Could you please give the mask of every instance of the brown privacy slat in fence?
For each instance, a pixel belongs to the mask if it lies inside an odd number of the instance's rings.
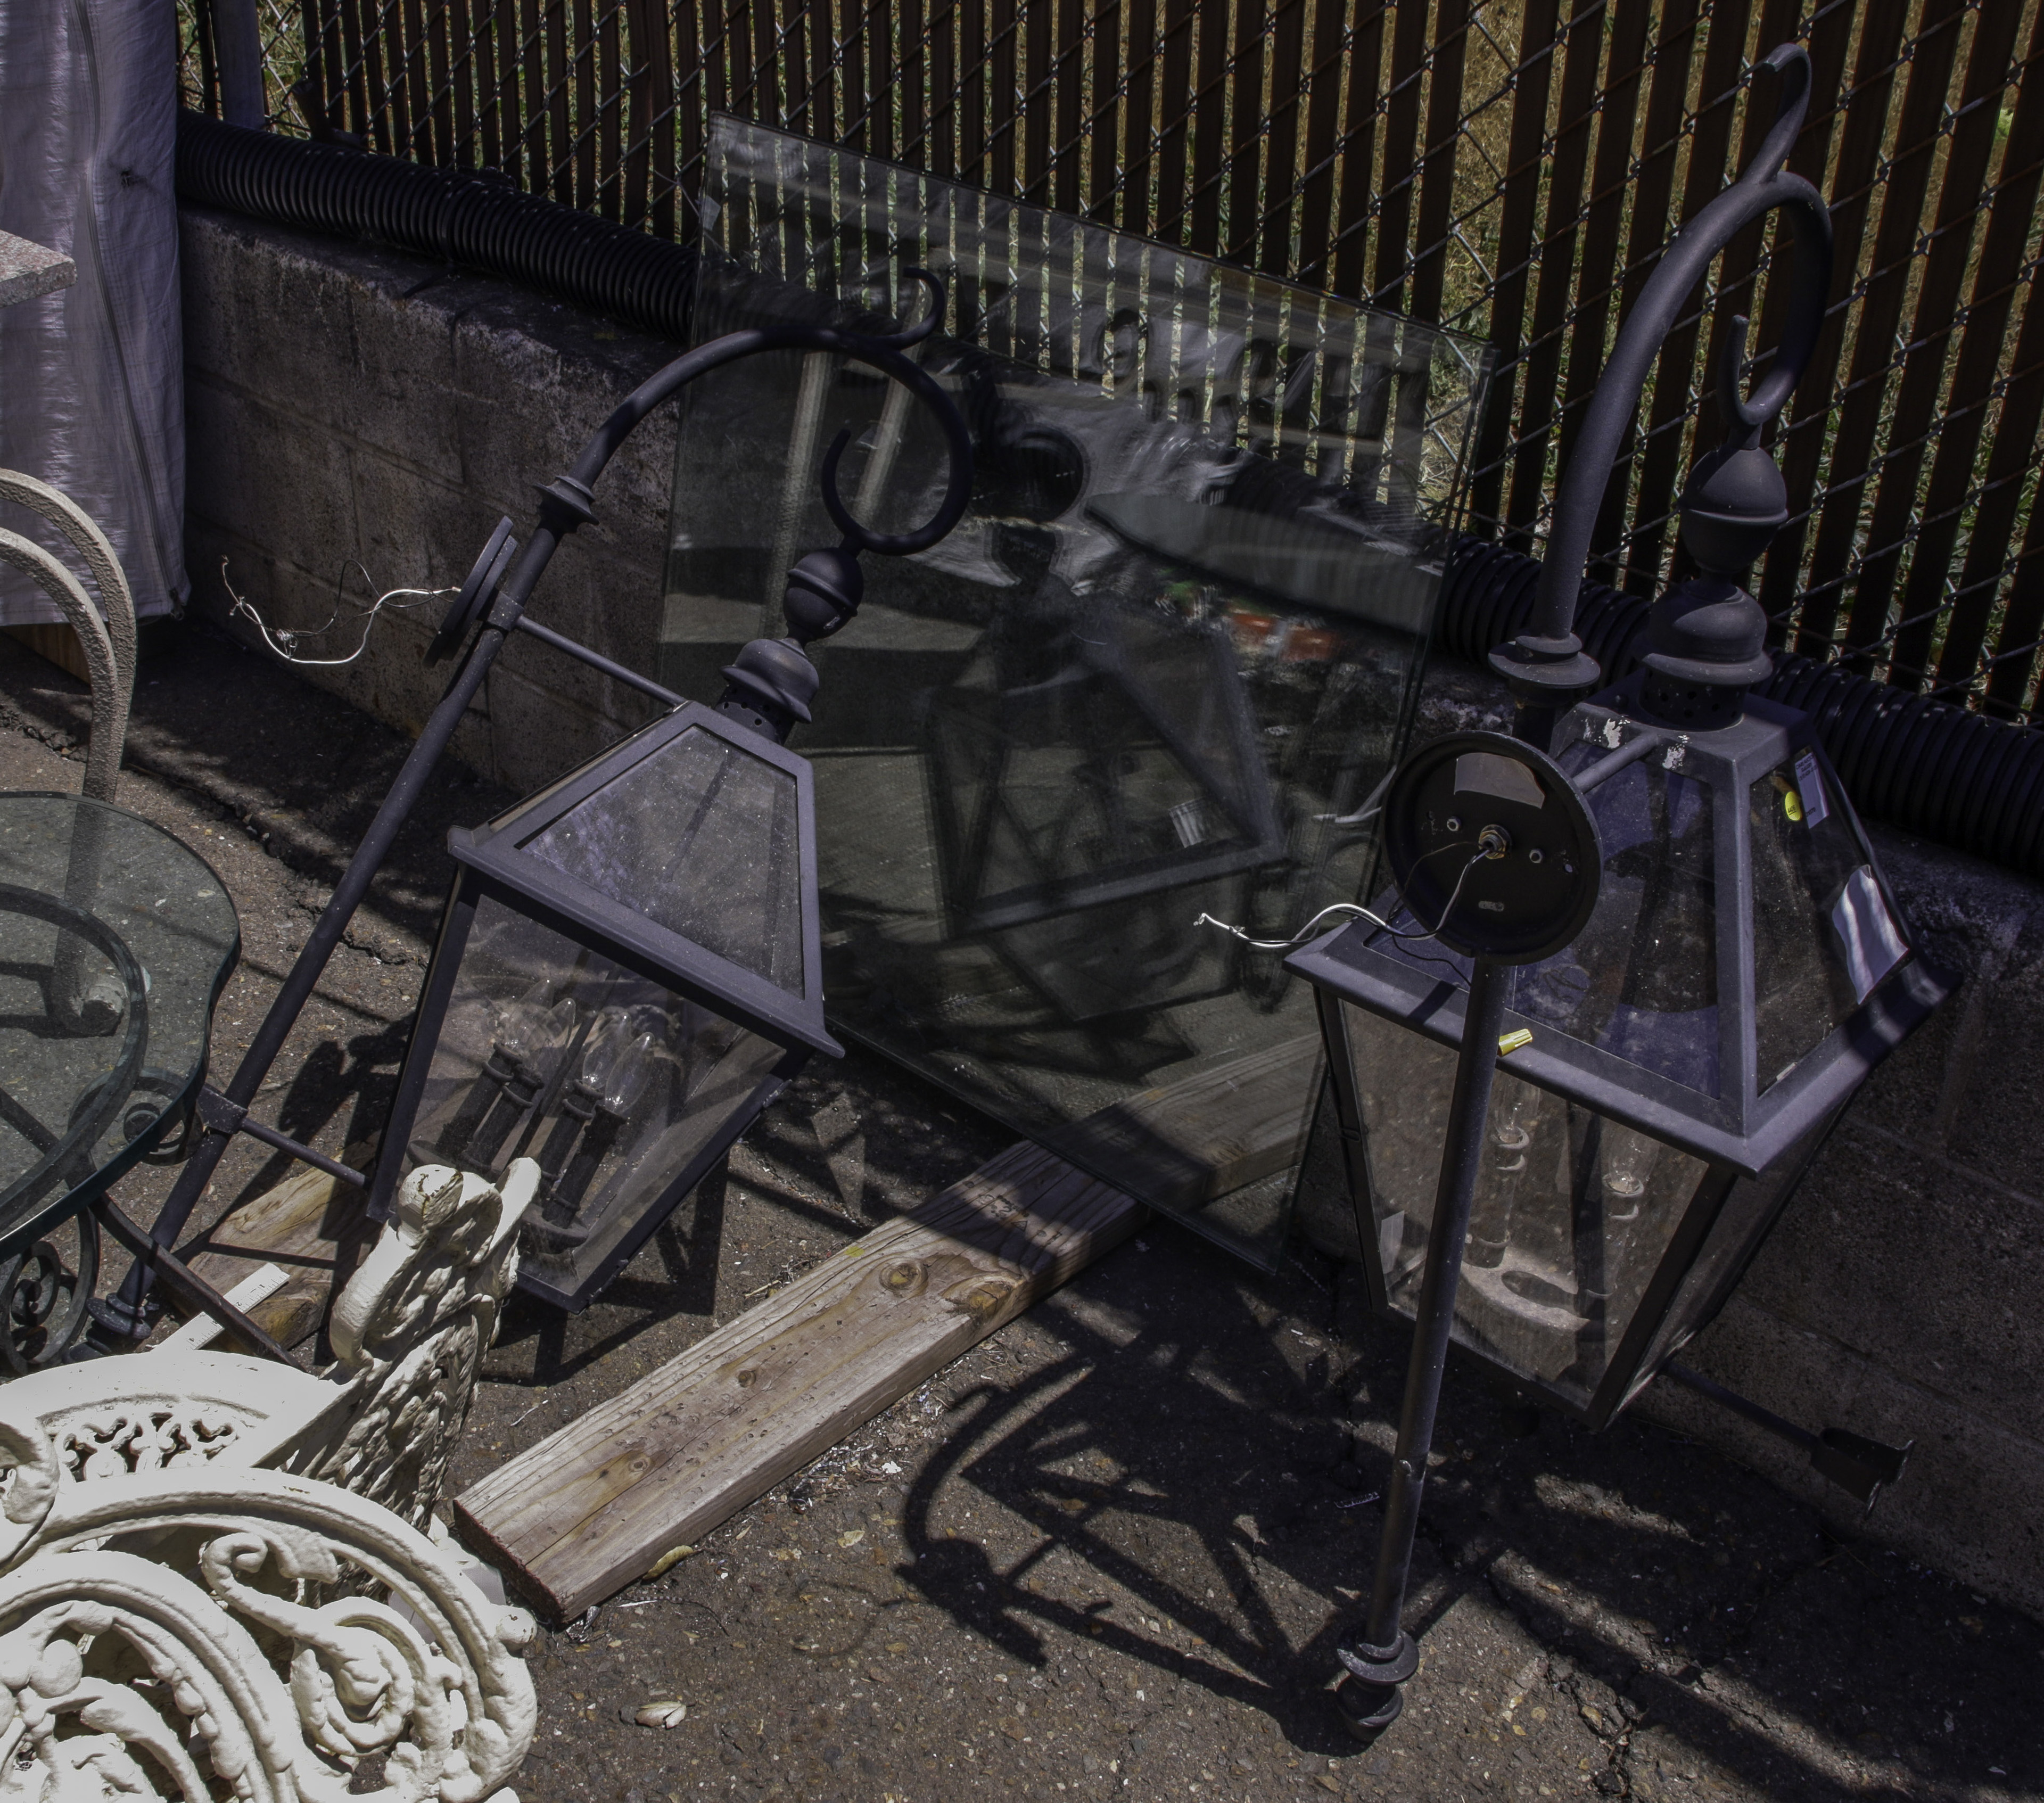
[[[1655,49],[1645,117],[1642,156],[1633,169],[1631,222],[1621,280],[1620,319],[1628,314],[1671,231],[1670,208],[1698,27],[1698,0],[1668,0]],[[1673,333],[1658,362],[1642,436],[1636,441],[1642,503],[1628,547],[1629,586],[1639,582],[1642,567],[1648,571],[1645,587],[1658,580],[1661,565],[1660,501],[1674,481],[1681,448],[1681,425],[1689,414],[1694,327]],[[1744,58],[1730,21],[1712,13],[1702,81],[1706,110],[1695,122],[1689,166],[1693,188],[1699,173],[1708,168],[1714,183],[1723,162],[1721,144],[1714,157],[1708,133],[1713,117],[1730,118],[1729,96],[1713,106],[1710,97],[1721,91],[1717,64],[1728,62],[1734,77]],[[1616,545],[1624,532],[1634,452],[1630,447],[1604,495],[1594,543]]]
[[[1828,648],[1855,554],[1867,477],[1873,469],[1881,443],[1881,420],[1897,330],[1911,275],[1952,66],[1957,52],[1965,0],[1925,0],[1924,16],[1906,79],[1895,149],[1884,161],[1880,221],[1874,235],[1872,269],[1864,282],[1854,348],[1817,530],[1815,556],[1824,578],[1803,602],[1804,633]],[[1875,634],[1851,636],[1864,644]]]
[[[1912,509],[1940,407],[1949,407],[1946,370],[1997,134],[2000,102],[2020,17],[2015,6],[1985,7],[1977,15],[1962,103],[1953,120],[1935,207],[1935,224],[1922,245],[1923,269],[1900,386],[1887,432],[1887,444],[1871,515],[1875,521],[1907,516]],[[1892,634],[1893,667],[1915,683],[1927,669],[1938,616],[1934,609],[1908,614],[1891,625],[1888,617],[1901,566],[1901,540],[1873,546],[1862,561],[1852,605],[1853,640]]]
[[[1181,200],[1172,191],[1160,189],[1157,203],[1158,229],[1162,236],[1181,237],[1196,252],[1212,255],[1219,248],[1220,190],[1224,147],[1225,96],[1230,13],[1228,0],[1201,0],[1193,10],[1197,23],[1197,84],[1189,108],[1192,125],[1192,189]]]
[[[1385,5],[1369,0],[1355,0],[1359,11],[1349,64],[1343,140],[1346,150],[1341,179],[1335,248],[1331,260],[1335,291],[1350,296],[1362,292],[1367,250],[1366,230],[1371,215],[1374,167],[1373,122],[1379,104]]]
[[[1418,8],[1401,6],[1395,10],[1390,67],[1386,84],[1381,195],[1377,220],[1377,241],[1370,299],[1375,306],[1394,310],[1402,307],[1411,262],[1407,251],[1416,169],[1422,98],[1421,76],[1427,48],[1427,22]]]
[[[1546,491],[1546,472],[1573,284],[1572,276],[1581,221],[1580,208],[1588,167],[1602,48],[1604,7],[1595,2],[1575,15],[1568,26],[1560,116],[1549,167],[1548,199],[1537,256],[1539,275],[1521,398],[1521,436],[1515,458],[1508,518],[1507,543],[1520,550],[1533,545],[1531,525],[1542,516]]]
[[[707,117],[722,109],[1349,295],[1447,320],[1500,345],[1499,375],[1475,443],[1471,525],[1537,551],[1553,489],[1616,331],[1668,235],[1751,156],[1771,120],[1777,83],[1742,64],[1800,31],[1813,56],[1812,114],[1792,158],[1833,201],[1840,271],[1819,354],[1775,439],[1796,512],[1758,578],[1778,635],[1816,657],[1850,656],[1892,680],[2030,718],[2044,563],[2018,549],[2044,429],[2044,330],[2020,241],[2040,184],[2008,148],[2038,130],[2038,75],[2010,60],[2044,0],[271,0],[270,105],[279,129],[355,133],[370,148],[439,165],[494,167],[521,186],[665,236],[692,236]],[[1759,315],[1752,340],[1764,360],[1788,299],[1776,234],[1756,227],[1734,242],[1668,345],[1594,533],[1599,567],[1649,592],[1677,569],[1672,513],[1689,456],[1716,435],[1711,368],[1735,311]],[[1176,406],[1243,406],[1279,457],[1309,462],[1362,419],[1410,435],[1420,383],[1351,383],[1350,348],[1328,342],[1308,379],[1297,302],[1245,300],[1249,367]],[[180,79],[193,103],[217,108],[207,0],[182,0],[191,36]],[[1078,275],[1079,240],[1055,222],[1016,252]],[[1062,358],[1078,355],[1067,303],[1026,325]],[[847,254],[886,255],[885,239],[853,229]],[[1343,479],[1380,479],[1367,458]]]
[[[1862,247],[1873,210],[1874,183],[1906,21],[1907,0],[1870,0],[1850,79],[1837,111],[1846,119],[1841,146],[1832,179],[1823,188],[1830,205],[1835,240],[1831,305],[1812,360],[1777,438],[1792,517],[1776,538],[1758,592],[1771,620],[1785,627],[1796,609],[1805,545],[1821,490],[1823,458]],[[1828,650],[1829,621],[1804,610],[1795,648],[1803,655],[1822,659]],[[1821,53],[1833,40],[1820,32],[1815,48]]]
[[[1439,0],[1425,134],[1426,148],[1420,167],[1416,241],[1420,248],[1412,264],[1410,309],[1417,317],[1434,321],[1440,317],[1447,252],[1447,231],[1452,210],[1458,136],[1455,126],[1467,48],[1469,11],[1468,0]]]
[[[1307,95],[1303,84],[1307,0],[1277,0],[1271,32],[1270,105],[1264,127],[1267,145],[1267,178],[1260,191],[1250,195],[1251,225],[1246,229],[1249,257],[1262,267],[1285,267],[1291,260],[1295,191],[1293,177],[1297,162],[1301,109]]]
[[[2027,284],[2023,264],[2044,166],[2044,12],[2038,13],[2026,54],[2027,74],[2014,111],[1952,386],[1952,422],[1939,444],[1903,609],[1905,617],[1929,607],[1935,586],[1951,566],[1971,488],[1972,472],[2000,372],[2009,314]],[[1982,476],[1969,539],[1935,676],[1940,688],[1961,687],[1972,679],[1987,643],[2009,538],[2031,466],[2044,391],[2044,308],[2026,309],[1992,447]],[[2019,697],[2034,658],[2021,652],[2027,638],[2017,636],[1989,674],[1989,710],[2005,698],[2011,679]]]
[[[1313,0],[1310,49],[1304,79],[1308,94],[1304,125],[1304,168],[1298,194],[1299,278],[1306,285],[1324,287],[1328,281],[1332,240],[1339,93],[1344,46],[1344,6],[1342,0]],[[1266,244],[1266,267],[1271,253]]]
[[[1543,162],[1542,155],[1559,20],[1559,0],[1527,0],[1503,189],[1497,274],[1493,286],[1489,336],[1503,356],[1516,359],[1531,275],[1533,240]],[[1511,432],[1514,381],[1509,367],[1499,372],[1476,444],[1470,506],[1473,521],[1494,521],[1502,494],[1505,450]]]

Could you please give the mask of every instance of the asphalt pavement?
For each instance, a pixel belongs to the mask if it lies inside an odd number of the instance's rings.
[[[1529,1435],[1478,1386],[1450,1378],[1407,1618],[1424,1651],[1404,1717],[1372,1747],[1350,1742],[1332,1713],[1333,1643],[1368,1584],[1405,1336],[1369,1321],[1356,1275],[1307,1247],[1267,1275],[1160,1221],[703,1541],[665,1574],[543,1635],[531,1654],[542,1705],[539,1740],[516,1786],[526,1802],[682,1803],[697,1797],[829,1803],[948,1803],[984,1798],[1566,1798],[2006,1799],[2044,1794],[2044,1628],[1881,1546],[1878,1517],[1849,1536],[1718,1453],[1629,1417],[1597,1436],[1547,1417]],[[454,1470],[457,1486],[553,1432],[895,1212],[975,1167],[1009,1142],[997,1124],[858,1053],[804,1078],[596,1305],[571,1319],[521,1298],[508,1312]],[[144,663],[121,798],[209,857],[241,910],[245,955],[217,1015],[215,1080],[232,1067],[406,747],[395,734],[240,648],[185,631]],[[332,1154],[373,1134],[388,1100],[446,879],[445,828],[482,819],[512,798],[451,767],[435,782],[292,1041],[262,1104],[284,1128]],[[0,787],[75,788],[86,714],[82,685],[0,638]],[[228,1212],[279,1179],[284,1163],[244,1140],[222,1165],[201,1218]],[[146,1216],[171,1174],[144,1169],[121,1193]]]

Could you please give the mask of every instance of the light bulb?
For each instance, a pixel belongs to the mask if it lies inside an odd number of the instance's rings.
[[[577,1019],[573,998],[563,994],[549,1008],[542,1005],[547,983],[536,985],[517,1001],[499,1005],[494,1035],[498,1049],[505,1058],[521,1066],[533,1067],[547,1054],[558,1050],[571,1035]]]
[[[578,1071],[579,1084],[593,1094],[601,1094],[615,1063],[630,1043],[626,1009],[615,1007],[601,1010],[586,1041]]]
[[[657,1036],[651,1032],[642,1032],[630,1040],[613,1064],[602,1091],[601,1105],[607,1112],[620,1117],[628,1116],[643,1095],[653,1074]]]
[[[1615,1218],[1630,1218],[1646,1191],[1661,1150],[1660,1142],[1649,1136],[1607,1121],[1604,1125],[1601,1151],[1601,1178],[1604,1188],[1621,1207]]]

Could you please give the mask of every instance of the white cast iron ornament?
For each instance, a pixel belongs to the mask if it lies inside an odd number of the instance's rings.
[[[377,1490],[406,1513],[426,1519],[512,1274],[512,1233],[538,1174],[513,1169],[502,1194],[481,1178],[432,1167],[415,1173],[379,1243],[337,1304],[334,1336],[343,1363],[325,1378],[235,1355],[174,1351],[56,1368],[0,1390],[0,1803],[180,1797],[186,1803],[333,1803],[366,1796],[385,1803],[517,1803],[505,1786],[532,1743],[537,1707],[521,1653],[536,1632],[529,1614],[492,1601],[463,1572],[456,1555],[374,1497],[279,1466],[323,1471]],[[361,1762],[379,1756],[382,1786],[352,1791]]]

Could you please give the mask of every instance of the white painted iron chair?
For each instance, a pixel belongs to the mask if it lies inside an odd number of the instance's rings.
[[[400,1189],[397,1213],[336,1304],[331,1331],[340,1360],[321,1375],[231,1353],[167,1350],[37,1372],[0,1391],[0,1771],[25,1794],[74,1799],[232,1796],[250,1803],[341,1803],[365,1758],[382,1757],[382,1803],[517,1803],[503,1786],[531,1745],[537,1707],[521,1652],[536,1632],[530,1615],[488,1597],[430,1517],[516,1263],[516,1226],[539,1180],[536,1165],[519,1160],[500,1190],[475,1175],[423,1167]]]
[[[90,517],[60,492],[37,479],[13,471],[0,470],[0,500],[14,502],[40,515],[64,535],[91,574],[102,600],[96,608],[68,567],[44,548],[12,531],[0,529],[0,559],[27,574],[63,612],[79,640],[90,674],[94,713],[82,793],[96,801],[113,803],[133,688],[137,652],[136,624],[130,588],[110,542]]]

